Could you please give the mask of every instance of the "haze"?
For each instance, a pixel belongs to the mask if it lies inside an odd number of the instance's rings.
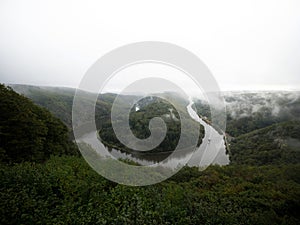
[[[69,1],[1,0],[0,8],[0,83],[16,83],[42,85],[77,87],[82,77],[88,69],[99,57],[113,49],[126,44],[139,41],[163,41],[173,43],[192,51],[208,66],[223,90],[300,90],[300,66],[299,62],[300,54],[300,1],[295,0],[267,1],[159,1]],[[117,84],[111,89],[119,89]]]

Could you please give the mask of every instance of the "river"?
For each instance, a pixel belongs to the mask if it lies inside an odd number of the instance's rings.
[[[226,153],[225,143],[224,140],[223,135],[221,135],[211,126],[202,120],[197,114],[192,107],[193,103],[191,100],[188,106],[187,105],[187,110],[191,117],[198,122],[204,126],[205,131],[205,135],[199,148],[192,152],[187,153],[183,151],[181,152],[179,151],[171,157],[168,157],[170,153],[155,153],[149,154],[145,153],[137,154],[133,154],[124,152],[114,149],[108,150],[105,152],[98,150],[99,146],[99,140],[96,132],[88,133],[84,135],[80,138],[79,142],[83,142],[88,144],[97,151],[101,151],[101,155],[111,157],[118,159],[129,159],[134,161],[142,165],[152,165],[163,160],[163,166],[171,168],[176,168],[180,164],[186,164],[186,161],[188,166],[196,166],[200,168],[205,168],[211,164],[225,165],[229,164],[229,157]]]

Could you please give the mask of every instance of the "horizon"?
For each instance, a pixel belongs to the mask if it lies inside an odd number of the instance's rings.
[[[230,92],[300,92],[300,89],[289,90],[285,89],[234,89],[230,90],[220,90],[221,93]],[[60,85],[50,85],[52,84],[46,85],[42,85],[26,83],[2,83],[5,84],[7,86],[14,85],[18,85],[38,87],[42,87],[59,88],[63,88],[76,89],[92,93],[97,93],[95,92],[91,92],[86,90],[80,89],[79,88],[74,86]],[[119,89],[118,91],[114,91],[102,92],[105,93],[110,93],[117,94],[121,91]],[[158,93],[169,92],[173,92],[167,90],[162,92],[156,92]]]

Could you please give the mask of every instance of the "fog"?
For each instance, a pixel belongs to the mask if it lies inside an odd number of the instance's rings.
[[[226,103],[227,112],[234,118],[248,117],[255,113],[260,112],[262,113],[267,112],[271,112],[271,115],[276,117],[279,116],[288,116],[293,117],[298,120],[297,115],[300,111],[300,104],[299,106],[300,98],[300,92],[258,92],[254,93],[248,92],[224,92],[224,96]]]
[[[262,1],[249,0],[243,1],[234,0],[224,1],[220,0],[204,1],[160,1],[154,0],[147,3],[140,1],[73,1],[1,0],[0,8],[0,82],[58,86],[77,87],[82,77],[91,65],[104,54],[120,46],[134,42],[151,40],[169,42],[183,47],[195,53],[209,68],[223,90],[300,90],[300,66],[299,62],[300,54],[300,1],[296,0]],[[118,83],[113,89],[119,89]]]

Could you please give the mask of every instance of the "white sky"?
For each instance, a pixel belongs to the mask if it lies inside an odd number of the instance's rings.
[[[196,1],[154,0],[148,1],[136,0],[116,1],[112,0],[106,1],[77,1],[5,0],[1,0],[0,5],[0,82],[9,83],[20,83],[40,85],[68,86],[76,87],[87,70],[99,57],[113,49],[129,43],[141,41],[163,41],[173,43],[192,51],[208,66],[218,82],[222,90],[268,90],[272,89],[291,90],[300,90],[300,0],[267,1],[215,0]]]
[[[145,63],[135,64],[125,68],[117,72],[117,74],[110,79],[109,78],[105,84],[105,86],[101,92],[103,93],[107,92],[111,92],[120,93],[122,90],[124,94],[133,93],[161,93],[165,91],[169,91],[173,92],[182,93],[182,92],[188,96],[196,96],[199,98],[205,98],[204,93],[203,87],[199,86],[186,74],[178,69],[171,66],[159,63],[147,62],[149,63]]]

